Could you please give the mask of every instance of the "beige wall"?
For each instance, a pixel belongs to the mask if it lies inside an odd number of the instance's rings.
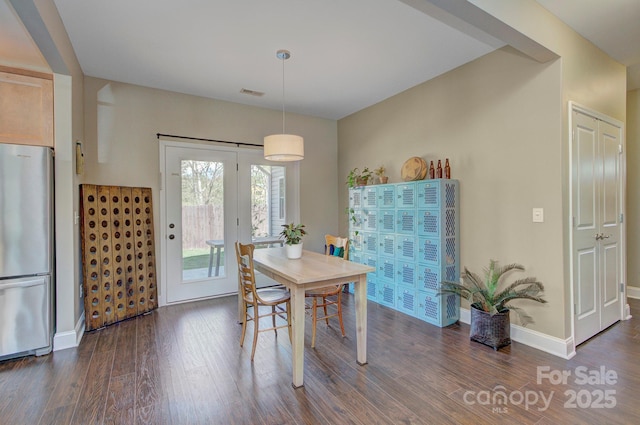
[[[477,271],[491,258],[522,263],[546,285],[547,305],[525,304],[536,321],[531,328],[556,337],[567,338],[571,336],[571,316],[569,244],[569,140],[567,107],[569,99],[624,122],[626,113],[625,93],[626,69],[569,28],[532,0],[474,0],[474,4],[558,55],[560,59],[542,65],[509,48],[501,49],[462,67],[339,121],[339,173],[346,176],[350,168],[384,164],[395,182],[399,177],[399,170],[404,160],[411,156],[421,156],[428,160],[447,157],[452,161],[452,176],[461,180],[461,220],[462,264]],[[537,225],[531,222],[531,207],[544,207],[545,222]],[[346,204],[346,189],[341,186],[341,210]],[[347,223],[343,216],[340,229],[346,229]]]
[[[640,195],[637,188],[640,187],[640,169],[637,164],[640,164],[640,90],[634,90],[627,93],[627,124],[626,131],[628,172],[627,173],[627,253],[628,257],[627,268],[627,280],[629,285],[636,287],[640,290],[640,262],[637,261],[640,255],[640,204]]]
[[[461,202],[461,264],[480,274],[491,258],[505,263],[520,262],[527,268],[527,273],[538,277],[546,286],[549,305],[524,304],[537,321],[532,328],[557,337],[563,337],[562,321],[564,296],[562,272],[561,162],[559,156],[561,121],[559,82],[561,70],[560,60],[542,65],[509,48],[504,48],[448,73],[339,121],[339,169],[342,176],[354,167],[385,165],[392,182],[400,182],[400,169],[404,161],[411,156],[424,157],[427,161],[450,158],[453,178],[460,180]],[[536,224],[531,221],[532,207],[544,207],[546,223]],[[346,207],[346,187],[341,187],[341,208]],[[342,232],[346,231],[346,219],[342,219]]]
[[[159,197],[159,145],[156,133],[261,144],[265,135],[281,132],[281,112],[138,86],[85,77],[85,179],[87,183],[98,184],[152,187],[153,191],[156,223],[160,224]],[[287,113],[287,130],[305,138],[305,159],[300,163],[301,221],[306,224],[309,234],[305,239],[305,248],[321,251],[324,245],[324,234],[338,232],[337,203],[337,125],[335,121]],[[156,239],[160,238],[160,228],[156,227]]]

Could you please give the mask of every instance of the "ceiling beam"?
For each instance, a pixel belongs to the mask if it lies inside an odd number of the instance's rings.
[[[559,58],[557,54],[525,35],[515,28],[509,25],[467,0],[399,0],[404,3],[445,23],[477,39],[495,47],[500,42],[507,44],[539,62],[543,63]]]
[[[19,17],[53,72],[58,74],[69,75],[69,70],[62,57],[45,24],[33,0],[9,0]]]

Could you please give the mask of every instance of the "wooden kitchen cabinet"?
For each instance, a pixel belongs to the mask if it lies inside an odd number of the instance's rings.
[[[0,66],[0,143],[7,143],[44,146],[54,147],[53,129],[53,83],[52,76],[47,74],[13,69]]]

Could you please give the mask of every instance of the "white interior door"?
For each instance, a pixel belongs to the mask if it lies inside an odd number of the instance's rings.
[[[574,335],[576,346],[621,319],[623,302],[622,275],[624,260],[621,225],[622,214],[620,159],[622,149],[621,128],[577,110],[572,110],[572,171],[573,245],[574,317]]]
[[[237,287],[235,264],[234,244],[237,239],[237,189],[236,152],[196,147],[175,146],[168,144],[161,144],[164,151],[164,216],[165,253],[163,257],[166,287],[166,303],[173,303],[233,293]]]

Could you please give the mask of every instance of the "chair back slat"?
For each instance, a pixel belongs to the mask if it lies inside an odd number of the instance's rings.
[[[349,238],[343,238],[332,235],[327,234],[325,237],[325,255],[334,255],[335,249],[339,248],[343,248],[343,253],[339,256],[347,260],[349,259]]]
[[[253,244],[242,244],[236,241],[236,256],[238,268],[238,275],[239,281],[245,301],[254,302],[257,298],[255,280],[255,275],[253,261],[253,254],[255,247]]]

